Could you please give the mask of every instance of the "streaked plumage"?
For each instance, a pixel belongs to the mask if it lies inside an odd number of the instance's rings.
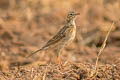
[[[73,12],[70,12],[68,13],[66,21],[64,27],[51,39],[46,43],[43,47],[29,55],[28,57],[29,57],[38,52],[44,50],[49,49],[55,47],[56,48],[58,53],[57,52],[58,57],[60,52],[61,52],[62,48],[64,48],[64,46],[71,42],[75,37],[76,33],[76,28],[75,19],[76,15],[79,15],[79,13],[76,13],[72,11]]]

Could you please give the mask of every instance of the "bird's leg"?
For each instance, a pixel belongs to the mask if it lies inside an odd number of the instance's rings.
[[[59,53],[57,53],[58,57],[57,55],[58,59],[58,64],[61,69],[62,67],[62,63],[61,52],[61,48],[59,48],[57,52]]]
[[[60,54],[58,57],[58,63],[61,68],[62,66],[62,59]]]

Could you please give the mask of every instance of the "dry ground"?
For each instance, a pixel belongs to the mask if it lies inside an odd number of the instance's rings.
[[[120,80],[120,0],[69,0],[71,1],[63,0],[1,0],[0,3],[0,80]],[[32,52],[38,49],[44,45],[51,37],[55,35],[56,32],[60,30],[60,28],[64,25],[64,21],[67,14],[69,10],[74,10],[82,14],[76,19],[77,30],[76,39],[62,51],[63,66],[61,70],[56,63],[56,53],[54,50],[50,50],[40,53],[36,54],[30,58],[26,59],[25,57],[29,55]],[[95,74],[95,66],[96,58],[108,30],[113,21],[115,22],[114,26],[110,35],[107,41],[107,44],[105,48],[100,57],[97,74]]]

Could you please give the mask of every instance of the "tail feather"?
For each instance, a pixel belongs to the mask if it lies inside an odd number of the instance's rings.
[[[43,50],[42,48],[38,50],[37,49],[34,53],[33,51],[29,56],[26,57],[28,58],[35,54],[36,53]]]

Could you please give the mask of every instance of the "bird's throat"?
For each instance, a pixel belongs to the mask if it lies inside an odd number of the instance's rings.
[[[73,25],[74,27],[75,23],[75,19],[70,19],[66,21],[67,22],[65,23],[70,25],[68,26]]]

